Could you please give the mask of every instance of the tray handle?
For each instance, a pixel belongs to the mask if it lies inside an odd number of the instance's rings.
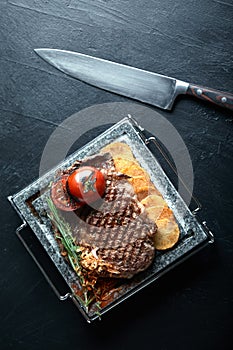
[[[63,301],[73,297],[72,293],[68,292],[64,294],[59,291],[55,284],[52,280],[48,273],[47,273],[44,265],[40,262],[39,261],[35,254],[33,253],[26,240],[23,236],[21,231],[29,225],[26,224],[25,226],[23,222],[23,224],[19,226],[16,230],[16,233],[18,237],[30,255],[42,273],[44,277],[49,284],[56,295],[60,301]]]
[[[198,213],[201,209],[201,204],[197,198],[192,194],[188,187],[171,162],[166,154],[166,153],[162,148],[162,147],[156,139],[154,136],[145,139],[145,144],[153,143],[159,151],[177,177],[184,187],[191,197],[192,199],[196,204],[196,208],[192,210],[192,212],[194,215]]]
[[[8,199],[11,204],[14,208],[18,214],[22,221],[22,223],[16,230],[16,234],[30,255],[33,259],[45,278],[60,301],[64,301],[70,298],[73,299],[73,294],[70,292],[61,293],[61,291],[57,288],[56,284],[62,284],[65,291],[67,287],[65,282],[61,276],[59,272],[51,263],[48,256],[44,250],[41,244],[38,240],[32,233],[31,229],[23,217],[17,206],[14,204],[13,196],[9,196]],[[54,280],[57,279],[56,283],[52,280],[51,275],[48,271],[48,266],[53,270]],[[28,227],[28,231],[26,233],[25,231]]]
[[[208,243],[213,244],[215,240],[213,232],[211,231],[207,225],[206,221],[204,221],[203,220],[202,225],[204,228],[208,235]]]

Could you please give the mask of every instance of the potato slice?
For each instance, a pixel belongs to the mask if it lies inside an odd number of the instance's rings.
[[[148,184],[149,186],[149,181],[150,179],[148,174],[140,165],[136,164],[132,164],[121,171],[125,174],[126,174],[131,177],[144,177]]]
[[[159,217],[159,220],[165,219],[172,220],[174,219],[175,221],[174,216],[172,210],[166,205],[165,205],[162,212],[161,213]]]
[[[154,187],[147,172],[143,169],[135,159],[134,160],[130,160],[125,158],[119,157],[115,157],[114,160],[116,171],[119,172],[123,173],[131,177],[129,181],[132,185],[134,189],[135,193],[140,201],[141,200],[150,194],[156,194],[161,196],[161,195],[158,190]]]
[[[120,142],[114,142],[104,147],[100,152],[100,153],[104,153],[107,152],[111,153],[112,157],[121,157],[130,160],[135,160],[135,159],[132,152],[130,148],[126,143]]]
[[[162,198],[163,197],[156,194],[151,194],[149,195],[140,202],[145,206],[145,208],[156,206],[164,206],[162,207],[166,206],[166,204],[165,200]]]
[[[149,175],[147,173],[139,164],[136,160],[130,160],[125,158],[119,157],[115,157],[114,160],[115,167],[117,172],[120,172],[126,174],[130,176],[143,176],[149,179]]]
[[[141,187],[138,189],[137,193],[137,197],[139,201],[141,201],[147,197],[147,196],[152,195],[156,195],[162,197],[159,191],[150,183],[149,186]]]
[[[154,244],[156,249],[159,250],[165,250],[170,248],[174,246],[178,240],[180,232],[179,233],[179,228],[174,218],[174,217],[169,219],[165,218],[166,219],[160,219],[156,220],[157,228],[158,226],[157,232],[154,239]]]
[[[162,206],[153,206],[146,208],[147,215],[151,220],[156,222],[157,218],[158,219],[162,212],[164,207]]]
[[[133,187],[135,194],[139,193],[143,187],[143,190],[145,187],[149,188],[149,179],[144,177],[145,176],[135,176],[128,179],[128,180],[131,184]]]
[[[155,237],[154,243],[157,250],[163,250],[168,249],[174,246],[174,244],[178,241],[180,232],[174,216],[172,211],[167,205],[165,201],[161,196],[155,195],[150,195],[141,201],[144,206],[146,210],[148,217],[156,223],[158,229]]]
[[[138,165],[136,161],[121,157],[122,156],[116,156],[112,159],[114,159],[114,163],[115,165],[116,171],[121,172],[125,171],[132,166],[136,166]]]

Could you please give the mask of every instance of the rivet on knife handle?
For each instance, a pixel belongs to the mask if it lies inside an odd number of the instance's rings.
[[[217,105],[233,110],[233,96],[232,94],[213,89],[196,85],[190,83],[186,93],[189,95],[191,95],[203,100],[211,102],[216,104]]]

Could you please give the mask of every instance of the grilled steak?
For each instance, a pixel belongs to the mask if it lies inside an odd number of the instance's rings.
[[[156,225],[148,218],[143,206],[138,200],[131,185],[124,176],[116,173],[113,158],[108,154],[94,156],[82,162],[76,162],[62,174],[70,173],[81,165],[90,165],[95,167],[104,172],[106,177],[106,188],[104,197],[91,207],[86,205],[75,212],[77,216],[75,222],[72,223],[73,233],[78,246],[82,248],[82,253],[80,263],[86,271],[97,277],[116,277],[130,278],[137,273],[146,269],[152,263],[155,251],[153,241],[154,236],[156,232]]]

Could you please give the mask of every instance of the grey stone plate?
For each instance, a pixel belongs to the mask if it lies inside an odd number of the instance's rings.
[[[155,280],[198,250],[214,240],[213,235],[207,228],[204,223],[200,224],[193,213],[188,208],[156,159],[145,143],[145,138],[137,127],[138,125],[134,119],[126,117],[67,158],[58,167],[54,168],[34,182],[19,192],[9,197],[11,203],[22,219],[23,223],[17,230],[18,235],[39,266],[54,290],[62,301],[70,297],[89,323],[99,317],[110,309]],[[164,197],[175,216],[181,232],[179,241],[173,248],[163,252],[158,252],[155,257],[153,264],[145,271],[132,278],[112,302],[97,313],[91,309],[85,308],[74,295],[74,285],[79,286],[79,281],[75,273],[72,268],[61,255],[53,232],[50,220],[46,214],[47,206],[46,199],[50,193],[45,190],[53,179],[56,172],[60,167],[65,168],[69,166],[77,159],[82,159],[93,154],[98,153],[101,148],[114,141],[124,141],[130,146],[136,158],[144,169],[149,173],[152,181]],[[47,270],[48,261],[44,265],[38,260],[37,252],[32,250],[26,239],[22,234],[22,229],[27,225],[30,227],[36,240],[37,238],[44,248],[43,250],[50,258],[48,263],[52,262],[63,278],[67,287],[67,293],[62,296]]]

